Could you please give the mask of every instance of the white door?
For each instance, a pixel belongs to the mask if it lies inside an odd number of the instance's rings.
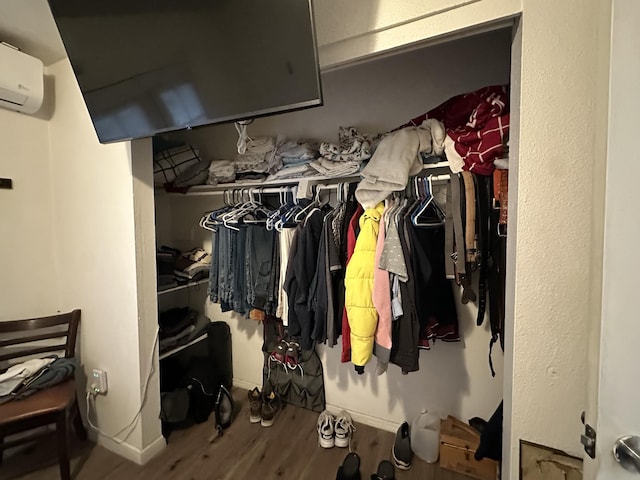
[[[627,435],[640,435],[640,120],[640,0],[613,0],[613,10],[609,109],[608,144],[605,213],[603,275],[602,318],[600,337],[600,360],[596,430],[597,434],[595,465],[589,461],[597,472],[584,477],[606,480],[640,479],[640,442],[634,453],[621,446],[622,454],[628,453],[627,463],[632,467],[637,462],[639,471],[628,471],[616,462],[612,453],[616,440]]]

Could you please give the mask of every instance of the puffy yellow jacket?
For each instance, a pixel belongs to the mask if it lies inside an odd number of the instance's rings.
[[[356,366],[364,366],[370,359],[372,355],[375,333],[378,319],[378,315],[372,299],[376,244],[379,230],[379,224],[384,208],[384,204],[380,203],[374,208],[366,209],[359,221],[360,225],[360,232],[357,238],[354,252],[347,266],[345,276],[345,303],[351,334],[351,361]]]

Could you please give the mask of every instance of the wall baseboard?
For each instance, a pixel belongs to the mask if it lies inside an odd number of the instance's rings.
[[[160,436],[154,441],[140,452],[140,465],[143,465],[155,457],[166,448],[167,443],[164,437]]]
[[[326,409],[335,415],[342,410],[348,411],[354,421],[360,423],[389,432],[396,433],[399,426],[398,422],[393,422],[388,420],[353,411],[337,405],[326,403]]]
[[[97,437],[97,443],[114,453],[139,465],[143,465],[160,453],[166,446],[165,438],[161,436],[158,438],[148,446],[141,450],[127,443],[119,443],[110,438],[100,435]]]
[[[400,425],[396,422],[395,422],[350,410],[338,405],[327,403],[326,405],[326,409],[335,414],[339,413],[342,410],[347,410],[351,415],[353,420],[360,423],[389,432],[395,433]],[[239,388],[247,390],[253,389],[256,385],[253,383],[234,378],[233,381],[233,386]]]
[[[233,386],[239,388],[247,390],[250,390],[257,386],[260,388],[262,387],[253,383],[238,379],[234,378],[233,381]]]

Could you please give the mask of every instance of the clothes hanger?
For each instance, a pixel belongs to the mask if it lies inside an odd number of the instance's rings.
[[[414,226],[432,228],[444,225],[445,215],[444,211],[438,204],[433,195],[432,177],[430,175],[428,178],[422,181],[426,181],[425,185],[428,192],[429,198],[412,217],[412,222]]]
[[[315,192],[313,200],[305,207],[301,210],[295,215],[294,220],[296,223],[300,223],[307,218],[307,214],[317,207],[319,203],[319,194],[320,190],[318,187],[322,186],[320,184],[315,186]]]
[[[412,211],[411,216],[411,221],[414,226],[421,226],[420,216],[422,215],[433,200],[433,196],[431,190],[431,182],[423,177],[421,177],[421,182],[423,186],[424,191],[424,195],[420,197],[420,201],[417,207]]]

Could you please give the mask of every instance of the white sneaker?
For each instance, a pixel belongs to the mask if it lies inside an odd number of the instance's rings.
[[[334,442],[336,447],[344,448],[349,446],[352,432],[356,430],[351,417],[349,413],[343,410],[337,416],[334,428],[335,440]]]
[[[319,443],[322,448],[332,448],[334,445],[334,430],[335,418],[329,411],[325,410],[319,415],[317,426],[318,435]]]

